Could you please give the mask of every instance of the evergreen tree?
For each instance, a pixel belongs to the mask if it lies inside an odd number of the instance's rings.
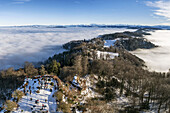
[[[55,60],[53,60],[49,66],[49,70],[48,68],[49,73],[59,74],[60,70],[60,65],[61,67],[60,63],[59,63]]]

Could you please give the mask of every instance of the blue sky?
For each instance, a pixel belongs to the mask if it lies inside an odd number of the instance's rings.
[[[93,23],[100,24],[130,24],[135,25],[139,24],[152,25],[170,25],[170,0],[0,0],[0,26],[7,25],[57,25],[80,24],[89,24]]]

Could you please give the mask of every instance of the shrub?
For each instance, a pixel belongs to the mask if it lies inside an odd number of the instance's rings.
[[[73,104],[75,102],[73,100],[68,98],[67,100],[69,104]]]
[[[85,108],[89,108],[88,109],[89,110],[93,113],[118,113],[120,112],[115,111],[117,110],[113,108],[115,107],[111,105],[108,105],[106,101],[102,100],[98,100],[94,99],[95,100],[87,100],[87,105],[86,103]],[[82,109],[82,110],[86,110],[87,109]],[[121,112],[121,113],[125,113],[126,112]]]
[[[63,93],[60,91],[56,91],[58,92],[55,92],[54,96],[58,98],[57,99],[61,102],[63,98]]]
[[[74,96],[74,99],[78,98],[76,97],[78,96]]]
[[[66,102],[61,102],[58,107],[64,112],[62,113],[71,113],[70,106],[71,105],[64,103]]]
[[[105,87],[106,84],[105,81],[98,81],[96,85],[97,85],[97,87],[101,88]]]
[[[24,85],[28,86],[28,82]]]
[[[50,92],[52,92],[52,89],[50,89]]]
[[[54,86],[54,83],[52,82],[49,84],[52,86]]]
[[[146,101],[142,103],[141,102],[140,109],[149,109],[150,108],[148,103]]]
[[[108,86],[111,87],[109,86],[117,88],[121,85],[120,84],[115,78],[111,78],[113,79],[109,82],[106,82],[106,86]]]
[[[76,107],[79,109],[77,110],[81,111],[85,111],[86,109],[84,105],[80,105]]]
[[[13,110],[15,108],[17,108],[17,103],[9,100],[7,100],[5,104],[5,109],[9,112]]]
[[[22,91],[18,90],[14,91],[14,93],[12,94],[12,98],[13,97],[17,99],[17,103],[22,97],[23,95],[24,97],[24,93]]]
[[[38,91],[37,89],[36,93],[40,93],[39,89]]]
[[[4,110],[3,109],[3,107],[0,107],[0,111]]]
[[[115,95],[115,91],[110,88],[107,87],[105,91],[105,98],[108,102],[109,101],[115,98],[116,94]]]
[[[128,106],[129,107],[126,107],[124,111],[121,112],[132,113],[140,113],[139,110],[133,107]]]
[[[36,88],[40,90],[40,87],[39,86]]]

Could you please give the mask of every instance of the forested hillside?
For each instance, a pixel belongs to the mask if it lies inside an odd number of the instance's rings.
[[[59,80],[59,89],[56,93],[58,109],[58,111],[70,112],[74,112],[76,110],[84,112],[90,112],[94,113],[98,112],[117,113],[139,113],[140,111],[159,112],[157,113],[166,112],[170,112],[170,73],[164,73],[150,72],[145,69],[145,65],[143,60],[128,52],[131,43],[127,42],[129,44],[121,44],[121,46],[114,44],[108,47],[105,47],[105,40],[114,40],[119,37],[120,38],[128,40],[136,40],[137,46],[132,46],[135,47],[131,50],[142,47],[147,49],[152,48],[157,46],[146,40],[140,35],[140,38],[136,38],[136,34],[124,32],[122,36],[112,35],[102,36],[105,38],[96,38],[89,40],[73,41],[63,46],[69,50],[60,54],[57,54],[43,62],[41,62],[42,66],[36,69],[31,63],[26,62],[25,67],[22,69],[16,70],[10,69],[1,72],[1,79],[4,80],[4,79],[14,85],[10,86],[9,84],[4,85],[10,87],[7,89],[16,89],[23,81],[22,77],[33,77],[38,74],[43,75],[47,74],[54,75],[58,76],[57,80]],[[17,78],[13,84],[8,78]],[[141,43],[137,40],[141,40],[148,43]],[[143,36],[147,34],[142,33]],[[150,47],[143,47],[148,45]],[[91,91],[90,95],[87,94]],[[72,86],[77,87],[73,88]],[[137,33],[137,37],[139,36]],[[65,97],[65,99],[61,98]]]

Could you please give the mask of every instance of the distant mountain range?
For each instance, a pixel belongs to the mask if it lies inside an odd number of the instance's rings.
[[[146,29],[144,28],[150,29],[163,30],[161,29],[166,30],[170,30],[170,26],[158,25],[154,26],[140,25],[120,25],[122,24],[118,25],[105,25],[93,24],[87,25],[82,24],[78,25],[34,25],[20,26],[10,26],[13,27],[32,27],[37,28],[41,27],[46,28],[60,28],[75,27],[89,27],[93,28],[91,27],[106,28],[120,28],[135,29]]]

